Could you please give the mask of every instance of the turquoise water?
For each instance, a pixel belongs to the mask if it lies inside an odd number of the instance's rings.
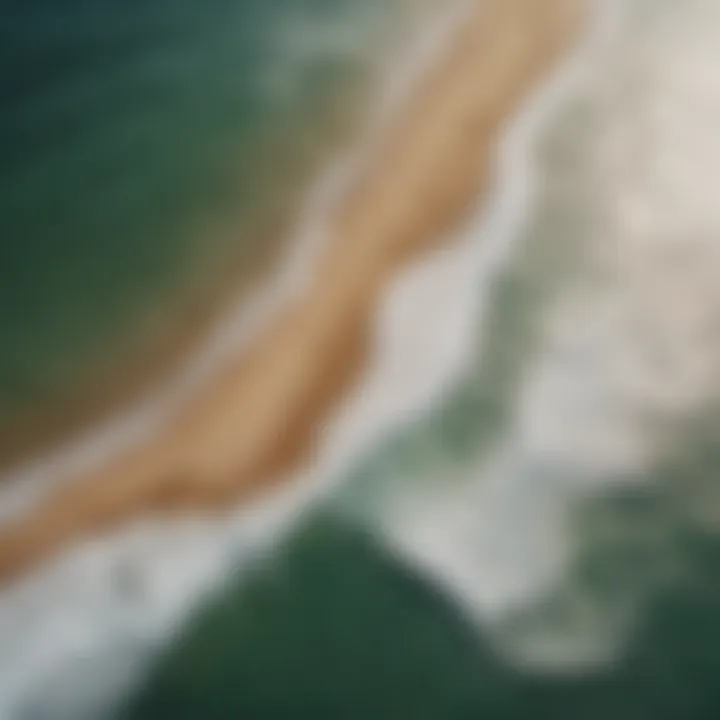
[[[149,352],[182,331],[189,313],[203,307],[219,282],[228,283],[227,267],[235,268],[238,284],[277,252],[281,239],[276,233],[293,200],[352,118],[358,94],[370,79],[372,67],[390,36],[397,37],[402,4],[275,0],[264,2],[225,0],[138,3],[73,1],[60,4],[41,2],[4,2],[0,7],[0,351],[0,422],[6,435],[29,410],[37,421],[52,405],[67,411],[86,389],[95,390],[109,379],[122,379],[125,366],[136,367]],[[339,33],[350,25],[355,31],[344,40]],[[372,5],[383,5],[381,23]]]

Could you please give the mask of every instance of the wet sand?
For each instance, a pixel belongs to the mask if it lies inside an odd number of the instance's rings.
[[[246,501],[292,475],[292,470],[311,460],[320,431],[361,371],[370,346],[373,317],[397,269],[451,233],[470,210],[474,210],[491,182],[494,150],[505,122],[578,33],[587,4],[582,0],[487,0],[476,4],[442,57],[428,73],[375,150],[373,161],[327,219],[328,246],[315,267],[311,283],[269,329],[261,333],[242,357],[214,377],[204,392],[189,403],[164,429],[98,471],[57,488],[24,515],[0,528],[0,579],[8,581],[77,541],[146,514],[208,512]]]

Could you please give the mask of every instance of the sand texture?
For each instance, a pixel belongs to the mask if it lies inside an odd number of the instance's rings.
[[[495,148],[504,124],[577,34],[588,6],[581,0],[487,0],[474,6],[446,49],[392,123],[366,170],[327,218],[328,243],[305,290],[236,362],[223,370],[159,432],[92,475],[75,479],[49,494],[29,512],[0,528],[0,576],[5,582],[77,541],[147,513],[200,512],[237,504],[292,475],[291,470],[311,461],[319,429],[362,371],[370,345],[372,323],[378,305],[399,267],[451,232],[476,205],[491,181]]]

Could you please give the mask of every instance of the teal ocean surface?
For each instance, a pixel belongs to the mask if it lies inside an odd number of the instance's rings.
[[[131,718],[349,718],[360,720],[368,717],[467,720],[490,718],[513,720],[542,718],[647,720],[712,719],[720,712],[720,695],[714,682],[720,667],[720,610],[719,543],[706,535],[689,532],[675,546],[687,564],[687,576],[668,590],[655,596],[621,657],[611,667],[557,674],[522,671],[502,657],[494,643],[457,615],[456,608],[431,585],[386,554],[366,533],[324,517],[305,528],[269,569],[264,569],[209,608],[180,642],[144,691],[119,716]],[[629,561],[608,550],[587,561],[583,572],[599,594],[613,586]],[[634,497],[616,501],[630,522],[649,518],[652,498]]]
[[[242,288],[277,255],[301,192],[328,154],[355,124],[359,101],[379,69],[391,39],[397,44],[409,24],[408,3],[295,0],[224,0],[142,3],[73,1],[61,3],[4,1],[0,7],[0,380],[0,459],[37,434],[59,435],[84,405],[102,409],[104,401],[128,401],[125,389],[155,365],[167,369],[171,352],[189,332],[189,318],[206,314],[230,283]]]
[[[717,120],[720,106],[720,6],[712,0],[607,1],[577,52],[512,125],[498,153],[498,187],[488,212],[470,220],[453,246],[410,269],[378,318],[378,347],[367,377],[329,432],[315,468],[299,480],[319,490],[283,509],[282,531],[258,509],[248,515],[172,528],[140,527],[67,558],[23,587],[0,594],[0,713],[11,720],[377,718],[381,720],[711,720],[720,716],[720,414],[720,326]],[[237,228],[260,207],[273,208],[292,145],[312,137],[319,158],[327,143],[313,135],[342,91],[371,85],[373,62],[408,29],[413,3],[324,0],[171,2],[2,3],[2,145],[2,247],[0,391],[8,409],[51,401],[89,359],[129,342],[134,323],[155,301],[180,314],[179,289],[201,295],[228,257],[254,258],[253,235],[197,235],[220,216]]]

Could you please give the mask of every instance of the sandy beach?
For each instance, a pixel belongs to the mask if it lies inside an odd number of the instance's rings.
[[[492,183],[494,150],[505,123],[579,33],[587,3],[578,0],[488,0],[475,3],[445,52],[398,115],[365,172],[327,218],[328,247],[317,264],[308,287],[235,363],[225,368],[163,430],[92,475],[77,478],[47,496],[29,512],[0,528],[0,579],[7,581],[82,539],[147,513],[193,513],[214,511],[251,498],[291,475],[294,469],[311,461],[320,430],[361,372],[371,345],[373,317],[396,270],[443,238],[447,238]]]

